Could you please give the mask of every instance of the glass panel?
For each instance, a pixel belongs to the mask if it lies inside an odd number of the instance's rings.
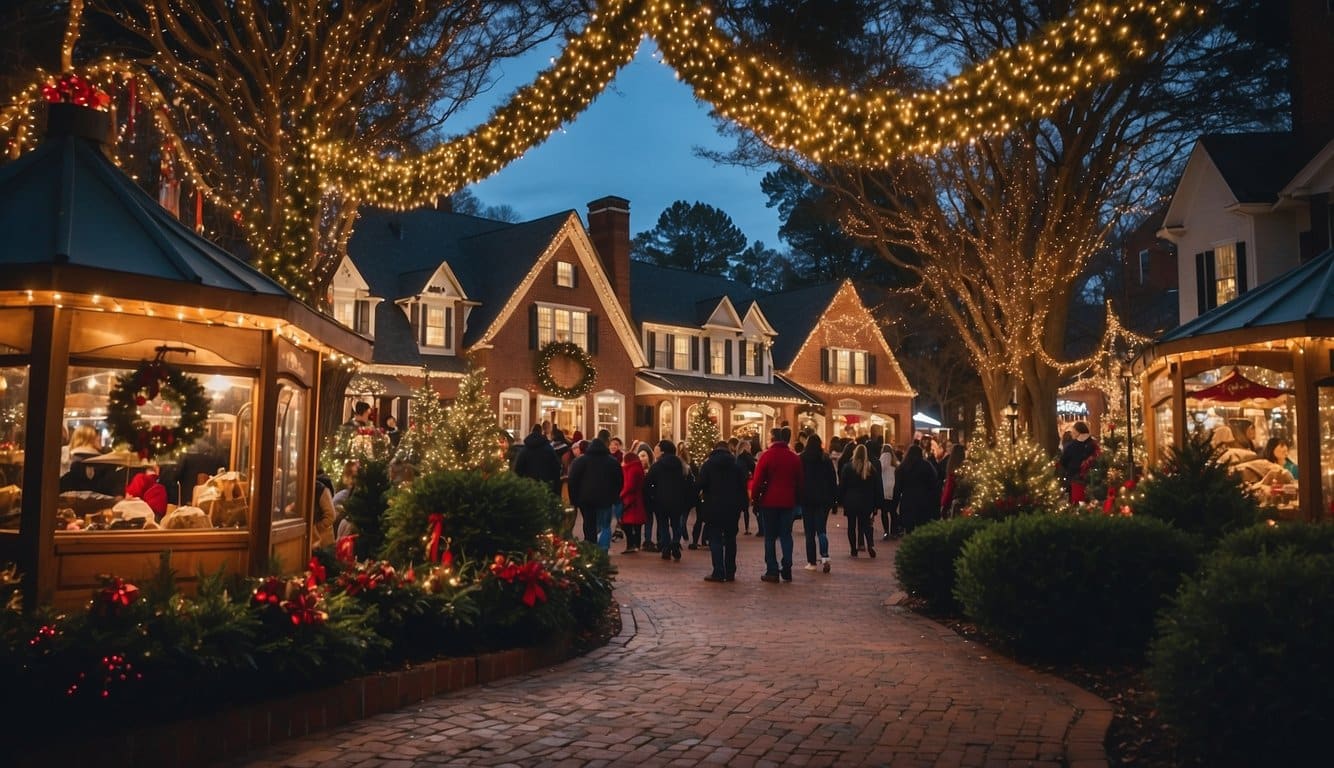
[[[1322,385],[1317,388],[1318,396],[1318,421],[1320,432],[1320,465],[1322,469],[1320,480],[1322,484],[1322,508],[1311,512],[1316,519],[1328,518],[1327,510],[1334,509],[1334,457],[1334,386]]]
[[[1158,457],[1160,461],[1166,457],[1168,449],[1175,444],[1173,429],[1173,412],[1171,399],[1167,399],[1154,406],[1153,415],[1154,431]]]
[[[22,487],[23,479],[25,427],[27,410],[28,380],[28,366],[0,366],[0,529],[16,531],[20,529]]]
[[[571,262],[558,261],[556,264],[557,285],[563,287],[573,287],[574,283],[574,266]]]
[[[664,402],[660,405],[659,414],[659,440],[674,440],[673,409],[672,403],[668,402]]]
[[[426,346],[441,347],[446,346],[445,331],[445,310],[442,306],[427,305],[425,309],[426,315],[426,325],[425,342]]]
[[[710,351],[709,374],[722,375],[726,373],[726,344],[724,339],[714,339],[710,340]]]
[[[574,431],[583,431],[584,403],[583,399],[564,400],[552,399],[543,399],[540,404],[544,419],[561,428],[567,437],[571,437]]]
[[[557,341],[563,342],[567,342],[571,340],[571,311],[563,309],[557,309],[555,312],[555,337]]]
[[[354,327],[355,321],[355,306],[356,302],[350,298],[341,298],[335,299],[334,306],[334,318],[341,324],[350,328]]]
[[[555,340],[554,319],[555,313],[552,307],[538,307],[538,328],[539,346],[543,346]]]
[[[277,400],[277,424],[273,502],[273,520],[305,518],[307,513],[301,506],[301,470],[305,444],[305,427],[307,415],[304,406],[304,393],[289,385],[282,383]]]
[[[850,352],[847,350],[836,350],[835,356],[836,360],[835,381],[838,383],[851,383],[851,367]]]
[[[525,398],[521,396],[509,395],[502,395],[500,402],[500,426],[516,439],[521,439],[525,436],[523,420]]]
[[[588,350],[587,312],[571,312],[571,323],[572,331],[571,340],[582,349]]]
[[[690,347],[691,337],[673,336],[673,370],[680,370],[685,371],[691,369],[690,362]]]
[[[857,384],[867,384],[867,375],[866,352],[855,352],[853,355],[853,382]]]
[[[1235,246],[1229,245],[1219,246],[1214,249],[1216,291],[1217,303],[1221,305],[1237,297],[1237,267]]]
[[[599,395],[596,399],[596,430],[606,429],[615,437],[621,436],[620,427],[621,397],[613,395]]]

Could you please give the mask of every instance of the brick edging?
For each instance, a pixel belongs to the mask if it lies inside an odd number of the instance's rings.
[[[398,670],[351,679],[333,686],[217,712],[200,718],[128,730],[107,737],[74,744],[44,744],[27,753],[15,756],[16,766],[94,764],[104,768],[112,766],[198,766],[238,757],[255,750],[424,701],[432,697],[524,674],[563,662],[570,657],[570,640],[566,636],[545,647],[504,650],[468,657],[433,660]],[[107,724],[108,732],[117,726]]]

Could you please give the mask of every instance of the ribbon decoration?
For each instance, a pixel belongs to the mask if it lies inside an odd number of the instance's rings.
[[[439,556],[439,544],[443,529],[444,516],[440,513],[433,513],[429,515],[428,520],[432,528],[428,556],[429,562],[443,562]]]

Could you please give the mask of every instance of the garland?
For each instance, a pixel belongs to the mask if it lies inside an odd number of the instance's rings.
[[[197,379],[159,359],[143,361],[133,373],[118,376],[110,393],[107,420],[114,444],[128,443],[142,459],[150,459],[188,446],[201,436],[210,410],[210,404],[203,387]],[[167,403],[175,406],[181,415],[175,427],[152,425],[140,416],[139,408],[159,396]]]
[[[569,399],[585,395],[592,390],[596,377],[596,369],[592,360],[586,351],[573,342],[551,342],[542,348],[538,355],[535,372],[539,384],[545,391],[563,399]],[[568,357],[582,368],[582,375],[572,387],[563,387],[556,383],[551,374],[550,365],[558,355]]]

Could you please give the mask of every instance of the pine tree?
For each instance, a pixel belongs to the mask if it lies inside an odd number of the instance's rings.
[[[689,461],[696,467],[701,466],[712,451],[714,445],[720,440],[720,432],[717,425],[711,417],[710,402],[706,401],[695,409],[690,419],[687,430],[687,451]]]
[[[500,470],[504,465],[500,444],[502,433],[486,392],[487,381],[484,368],[470,368],[461,382],[458,395],[454,402],[446,411],[442,430],[427,453],[423,471],[433,471],[438,469],[457,470],[479,470],[489,474]]]
[[[421,386],[414,391],[411,406],[411,416],[408,427],[400,440],[396,460],[415,466],[420,473],[426,471],[423,463],[439,435],[445,431],[446,409],[441,405],[439,397],[432,386],[427,372]]]
[[[988,448],[970,445],[968,459],[961,471],[965,481],[970,486],[973,514],[984,517],[1003,517],[1032,512],[1058,512],[1066,506],[1066,496],[1055,470],[1055,462],[1049,454],[1026,435],[1011,444],[1003,440]]]

